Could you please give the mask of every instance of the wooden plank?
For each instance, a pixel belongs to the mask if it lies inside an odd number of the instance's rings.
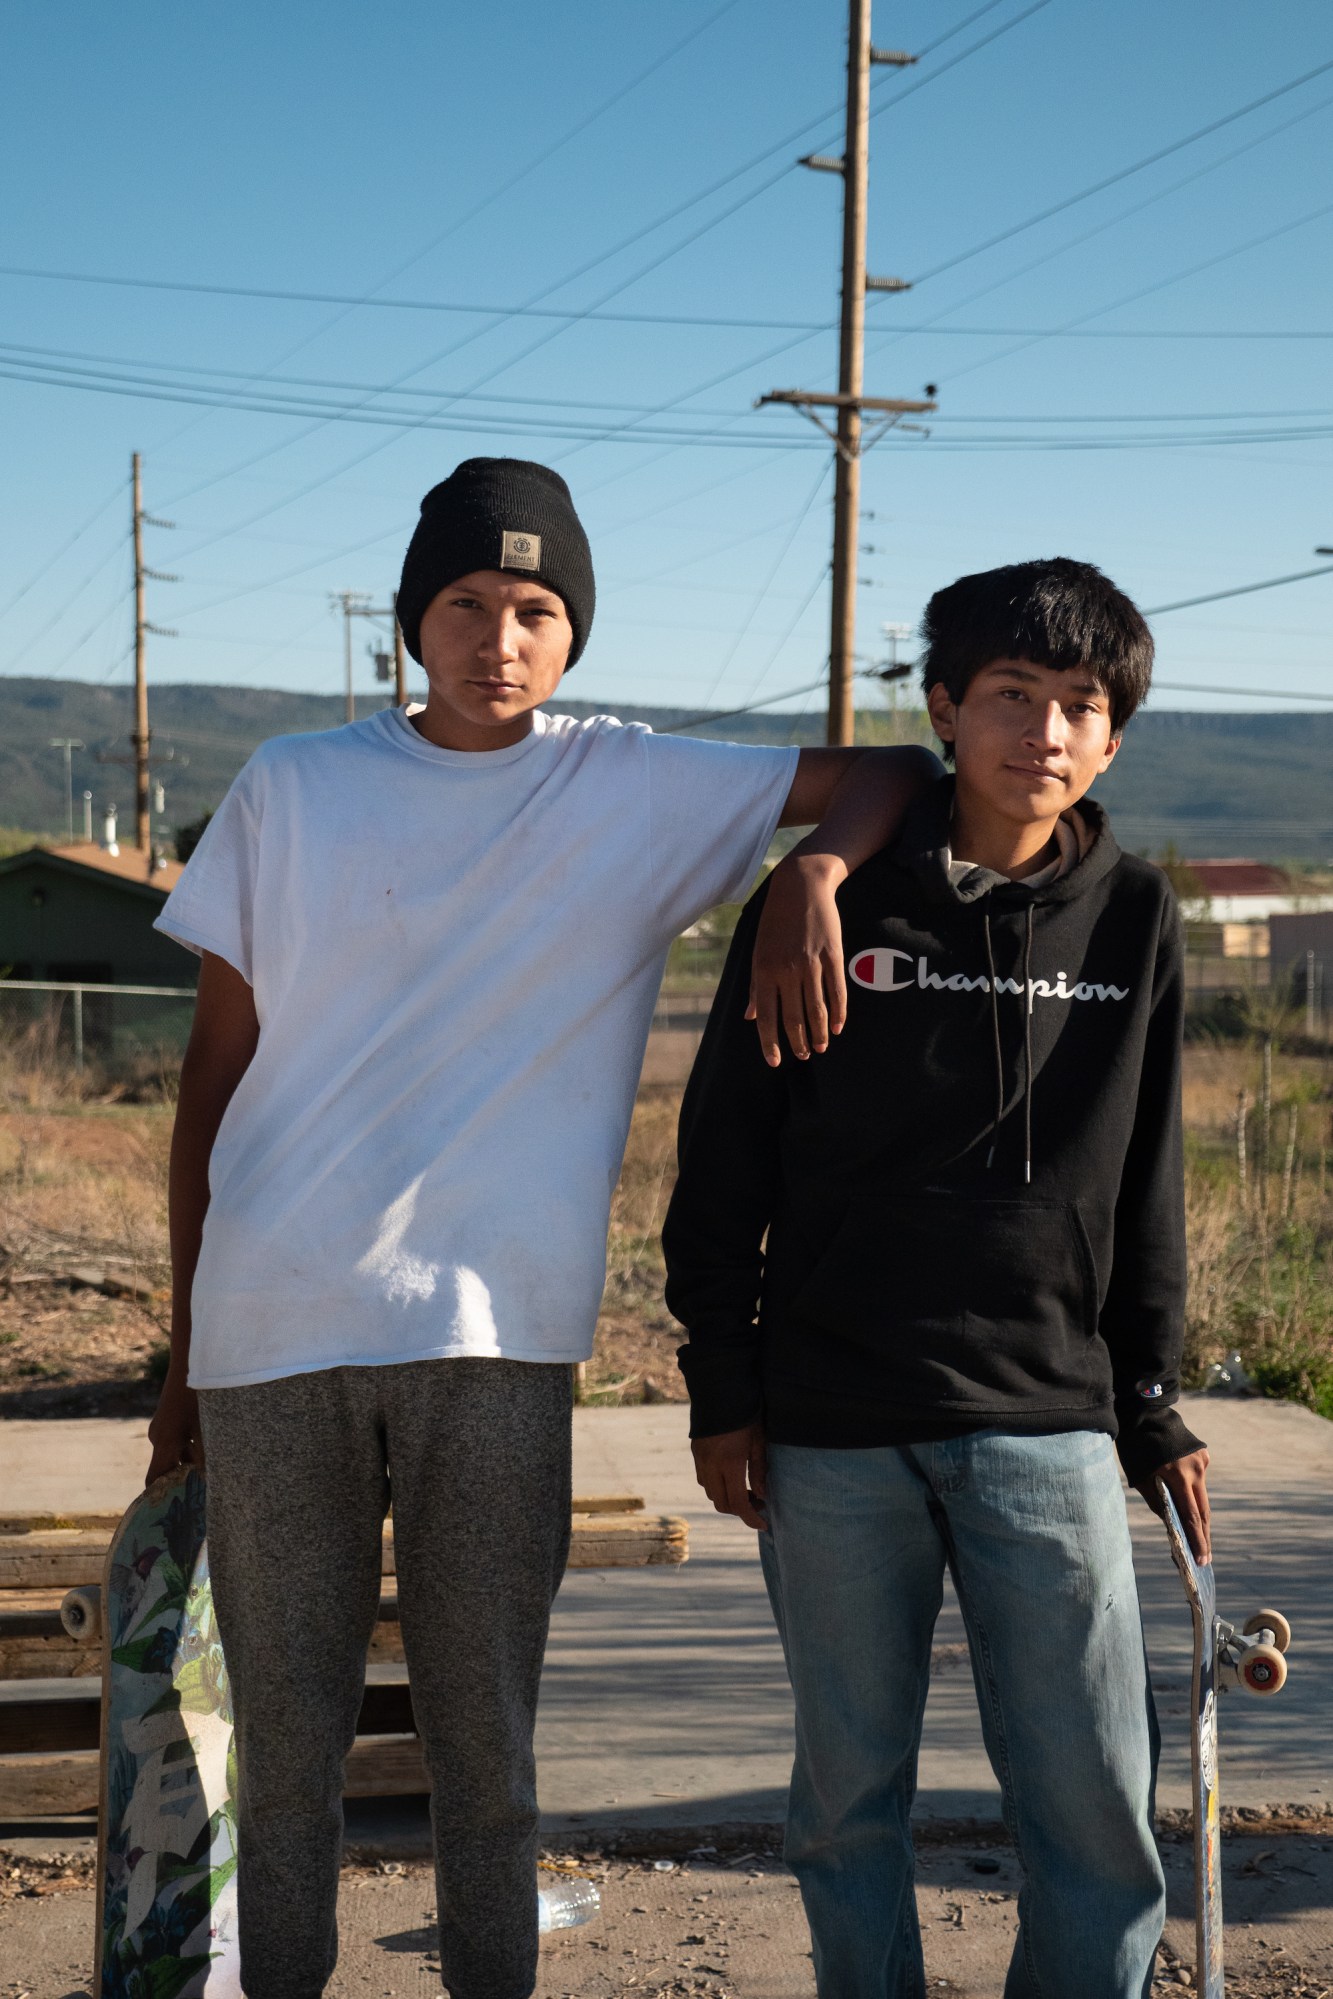
[[[0,1758],[0,1818],[44,1817],[97,1811],[99,1783],[99,1757],[96,1749],[70,1753],[17,1755]]]
[[[23,1510],[0,1512],[0,1537],[40,1532],[79,1530],[88,1531],[105,1531],[107,1544],[123,1516],[123,1511],[93,1510]],[[616,1515],[643,1511],[645,1502],[641,1496],[632,1494],[574,1496],[571,1503],[571,1513],[600,1513]]]
[[[678,1565],[688,1559],[688,1524],[678,1517],[641,1514],[618,1516],[589,1514],[572,1516],[569,1567],[574,1569],[660,1565]],[[392,1527],[387,1525],[382,1544],[382,1572],[385,1576],[396,1575]]]
[[[430,1788],[420,1739],[413,1736],[360,1737],[352,1747],[345,1766],[343,1795],[350,1798],[382,1796],[411,1796],[428,1794]]]
[[[688,1524],[678,1517],[645,1515],[613,1520],[592,1516],[572,1521],[570,1568],[628,1567],[683,1564],[688,1558]]]
[[[101,1714],[101,1684],[90,1684],[69,1695],[0,1700],[0,1757],[21,1753],[62,1752],[97,1748],[100,1740]],[[411,1733],[415,1727],[409,1687],[406,1681],[372,1682],[365,1687],[357,1724],[358,1735]]]
[[[104,1530],[107,1545],[122,1516],[122,1510],[113,1512],[104,1510],[51,1512],[47,1511],[25,1511],[0,1513],[0,1536],[57,1530]]]
[[[38,1818],[96,1811],[100,1760],[95,1749],[71,1752],[22,1754],[0,1758],[0,1818]],[[363,1736],[353,1745],[345,1769],[344,1796],[359,1797],[427,1794],[429,1787],[421,1745],[417,1736]]]
[[[62,1631],[58,1637],[0,1638],[0,1680],[22,1680],[38,1678],[79,1678],[100,1676],[102,1661],[100,1647],[76,1646]]]
[[[79,1587],[100,1582],[110,1535],[103,1528],[36,1528],[20,1533],[0,1533],[0,1590]],[[636,1566],[685,1561],[688,1529],[682,1520],[638,1512],[611,1512],[609,1508],[572,1514],[570,1567]],[[382,1574],[395,1574],[392,1524],[386,1523],[383,1539]]]
[[[106,1529],[34,1530],[26,1533],[0,1535],[0,1589],[67,1588],[100,1583],[111,1536]]]
[[[70,1638],[62,1629],[49,1637],[9,1634],[0,1629],[0,1681],[40,1678],[75,1678],[100,1676],[104,1658],[100,1642],[84,1645]],[[404,1663],[405,1656],[395,1602],[393,1620],[380,1622],[373,1629],[368,1655],[371,1664]]]

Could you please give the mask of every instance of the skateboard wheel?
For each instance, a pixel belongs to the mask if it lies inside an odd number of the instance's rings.
[[[1257,1612],[1247,1620],[1243,1628],[1244,1634],[1248,1636],[1266,1629],[1272,1633],[1272,1643],[1278,1651],[1284,1653],[1289,1649],[1291,1641],[1291,1628],[1287,1619],[1278,1611],[1266,1608]]]
[[[61,1624],[68,1635],[81,1644],[95,1644],[101,1638],[101,1591],[96,1585],[72,1589],[65,1594],[60,1606]]]
[[[1248,1692],[1260,1696],[1268,1696],[1280,1691],[1285,1682],[1287,1671],[1285,1658],[1275,1645],[1260,1642],[1249,1648],[1241,1657],[1238,1670],[1240,1682]]]

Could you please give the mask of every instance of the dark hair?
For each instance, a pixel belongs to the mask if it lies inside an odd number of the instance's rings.
[[[1008,565],[960,578],[931,597],[923,617],[922,690],[941,683],[954,703],[960,703],[977,672],[996,659],[1021,659],[1060,671],[1080,665],[1091,670],[1109,699],[1112,733],[1118,736],[1148,692],[1154,655],[1153,638],[1139,609],[1094,565],[1060,557]]]

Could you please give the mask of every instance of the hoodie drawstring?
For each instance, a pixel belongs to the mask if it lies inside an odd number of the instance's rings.
[[[1034,924],[1034,905],[1030,900],[1027,906],[1024,963],[1025,1031],[1024,1041],[1025,1059],[1024,1120],[1025,1146],[1025,1161],[1024,1178],[1025,1184],[1031,1184],[1032,1162],[1032,1105],[1033,1083],[1032,1023],[1033,1004],[1032,963]]]
[[[993,1164],[999,1128],[1004,1112],[1004,1077],[994,954],[988,910],[983,909],[983,921],[988,977],[995,1071],[996,1095],[996,1108],[991,1130],[991,1142],[985,1163],[988,1171]]]
[[[1032,965],[1034,934],[1034,904],[1027,904],[1023,962],[1024,1045],[1024,1184],[1032,1184],[1032,1108],[1034,1067],[1032,1040],[1033,990]],[[987,966],[996,1089],[996,1108],[990,1131],[991,1141],[985,1163],[987,1171],[992,1166],[998,1141],[998,1132],[1004,1116],[1004,1074],[994,949],[988,910],[983,907],[983,928]]]

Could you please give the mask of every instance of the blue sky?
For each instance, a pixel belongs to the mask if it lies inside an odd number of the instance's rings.
[[[495,450],[546,459],[567,476],[594,543],[600,610],[570,695],[730,708],[815,681],[827,657],[828,450],[796,412],[751,406],[767,388],[834,386],[840,184],[792,165],[799,152],[838,149],[845,11],[792,0],[680,0],[655,11],[641,5],[261,8],[246,0],[182,10],[149,1],[130,11],[72,4],[10,16],[5,61],[0,267],[181,284],[337,294],[353,306],[1,275],[0,672],[128,681],[128,455],[144,452],[146,506],[178,524],[149,534],[149,562],[183,580],[151,586],[153,677],[337,691],[342,648],[329,590],[391,591],[420,496],[462,456]],[[930,436],[887,438],[866,461],[859,649],[873,661],[883,621],[913,622],[929,592],[961,571],[1054,551],[1096,560],[1148,608],[1315,566],[1314,545],[1333,542],[1333,17],[1320,5],[1076,0],[912,0],[876,11],[876,41],[928,53],[914,69],[875,73],[869,265],[915,287],[870,301],[867,390],[910,397],[940,385]],[[1279,705],[1176,686],[1333,693],[1333,575],[1157,619],[1161,707]],[[1032,227],[1029,219],[1273,91],[1273,101]],[[168,385],[211,399],[281,401],[281,412],[161,401]],[[72,371],[120,378],[118,395],[69,386]]]

